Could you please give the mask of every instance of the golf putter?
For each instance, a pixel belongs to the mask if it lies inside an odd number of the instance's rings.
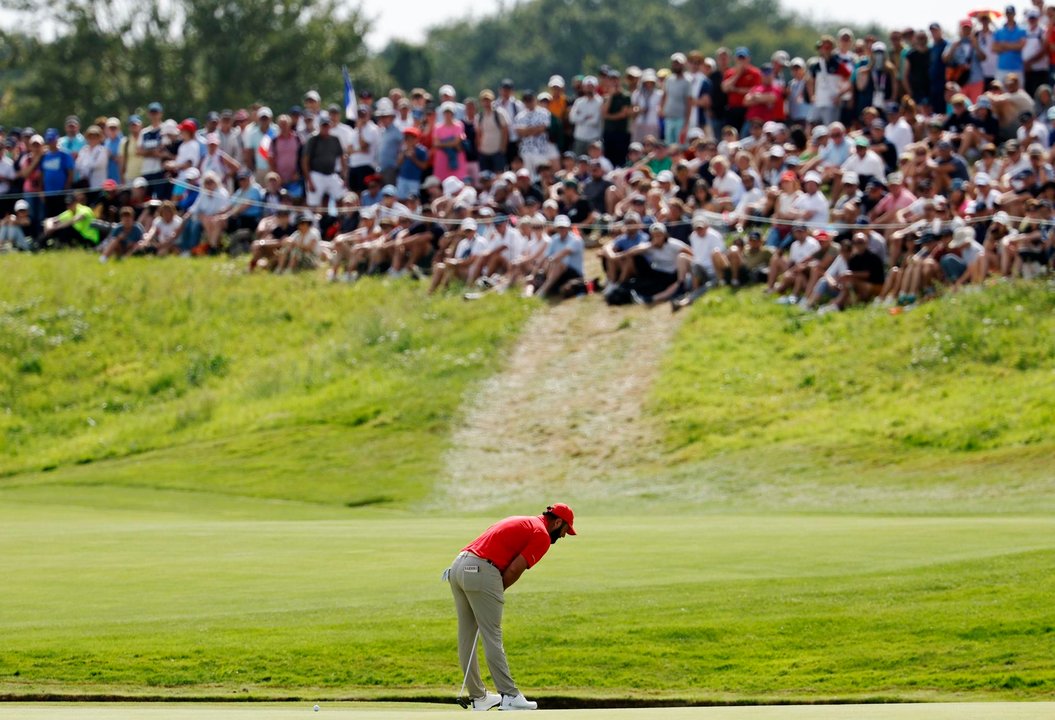
[[[478,641],[479,635],[479,627],[474,636],[473,644],[465,671],[461,688],[455,701],[464,709],[468,709],[471,704],[471,699],[463,697],[466,687],[468,673],[471,666]]]

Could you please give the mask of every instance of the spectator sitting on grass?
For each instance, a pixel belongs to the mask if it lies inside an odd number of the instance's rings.
[[[64,245],[68,247],[77,247],[94,248],[100,241],[100,229],[94,224],[95,218],[91,209],[83,203],[83,194],[70,194],[65,196],[66,209],[55,217],[45,220],[43,230],[43,238],[50,244]]]
[[[728,255],[731,277],[741,285],[763,283],[767,282],[768,273],[774,250],[771,246],[763,244],[760,232],[753,230],[748,233],[746,248],[741,238],[729,248]]]
[[[120,222],[111,230],[100,255],[100,261],[105,262],[113,257],[120,258],[131,253],[134,248],[143,240],[144,234],[143,229],[135,220],[135,211],[130,207],[125,206],[120,212]]]
[[[680,292],[684,276],[679,277],[679,256],[684,253],[691,254],[691,248],[681,241],[671,238],[664,223],[656,222],[649,227],[650,242],[646,245],[639,245],[627,251],[626,255],[634,259],[636,271],[631,294],[633,301],[638,304],[651,305],[669,300]]]
[[[297,228],[293,233],[286,237],[278,254],[277,273],[284,274],[313,269],[317,266],[319,255],[319,244],[321,239],[318,231],[314,226],[315,217],[309,212],[305,212],[297,219]]]
[[[839,253],[808,292],[802,306],[808,310],[816,309],[820,305],[831,302],[838,297],[842,274],[849,270],[848,261],[852,254],[853,246],[850,237],[843,237],[837,244]]]
[[[790,289],[804,290],[805,281],[808,276],[808,262],[821,249],[820,242],[810,234],[806,224],[799,223],[793,226],[791,243],[787,250],[774,254],[769,267],[767,293],[781,294]],[[788,299],[782,300],[782,304],[793,304],[799,301],[794,292]]]
[[[631,258],[625,255],[626,251],[638,245],[648,243],[649,239],[648,235],[644,228],[641,217],[638,213],[630,211],[624,217],[620,232],[616,235],[615,239],[602,247],[598,253],[609,287],[627,282],[634,273],[634,264]]]
[[[296,226],[291,222],[291,210],[287,207],[279,207],[274,214],[261,220],[256,230],[256,238],[250,247],[250,257],[248,265],[248,272],[252,272],[258,268],[274,267],[275,259],[286,238],[296,230]]]
[[[457,233],[448,237],[445,245],[440,244],[444,251],[439,254],[432,268],[433,276],[428,293],[432,294],[447,287],[453,278],[465,280],[475,257],[483,252],[487,246],[487,241],[478,234],[479,225],[474,218],[465,218],[460,224]]]
[[[955,291],[971,283],[978,287],[984,280],[987,274],[987,260],[983,246],[976,239],[975,228],[968,226],[956,228],[947,246],[947,252],[940,257],[939,264],[946,280],[950,283],[950,290]]]
[[[535,294],[541,297],[548,297],[553,291],[558,291],[571,281],[583,279],[584,244],[581,237],[573,232],[570,218],[565,215],[558,215],[554,222],[554,233],[551,235],[545,257],[535,278],[535,282],[524,290],[527,295]]]
[[[202,189],[184,216],[184,227],[181,240],[181,249],[185,252],[191,252],[196,255],[213,254],[219,250],[221,235],[225,226],[225,214],[229,206],[229,193],[220,185],[219,176],[215,173],[211,172],[206,174],[202,181]]]
[[[14,205],[14,212],[4,217],[0,222],[0,251],[12,249],[27,251],[33,249],[27,233],[30,229],[31,224],[29,203],[24,199],[18,199]]]
[[[545,231],[545,219],[540,215],[525,217],[521,222],[523,240],[517,252],[513,256],[506,283],[507,287],[515,286],[521,278],[530,278],[537,272],[542,263],[548,248],[549,238]]]
[[[833,302],[822,309],[829,311],[844,309],[855,303],[867,303],[878,297],[884,285],[885,273],[882,260],[869,250],[867,236],[863,233],[859,232],[854,234],[852,242],[852,253],[847,262],[848,269],[841,274],[839,294]]]
[[[182,223],[182,219],[176,212],[174,204],[170,201],[163,201],[159,207],[157,215],[141,241],[133,249],[131,254],[155,254],[160,257],[178,252],[178,244]]]

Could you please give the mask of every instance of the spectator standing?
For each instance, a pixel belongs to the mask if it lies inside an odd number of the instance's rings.
[[[1016,23],[1016,10],[1013,5],[1009,5],[1005,8],[1006,24],[994,32],[993,39],[993,50],[997,55],[996,80],[1005,83],[1008,75],[1013,73],[1021,77],[1024,67],[1022,51],[1025,45],[1026,31]]]
[[[1049,56],[1049,48],[1046,29],[1041,25],[1041,12],[1035,8],[1030,8],[1025,11],[1025,16],[1027,21],[1025,29],[1025,40],[1022,50],[1024,77],[1024,88],[1029,95],[1034,95],[1040,86],[1051,82]]]
[[[301,159],[301,172],[305,182],[308,207],[321,207],[324,198],[337,201],[344,193],[344,178],[348,176],[347,157],[339,140],[331,134],[332,122],[329,114],[320,116],[320,126],[318,134],[310,137],[305,145]]]
[[[761,81],[744,96],[744,104],[746,108],[745,116],[747,121],[776,122],[785,120],[785,111],[783,89],[775,80],[772,65],[765,64],[760,68],[761,74]]]
[[[709,74],[711,89],[710,113],[712,126],[712,133],[715,138],[720,137],[721,128],[725,125],[728,102],[728,95],[722,87],[726,71],[730,69],[730,52],[728,48],[720,47],[715,53],[715,67]]]
[[[750,61],[750,51],[745,47],[738,47],[735,52],[735,65],[725,71],[721,87],[727,96],[727,109],[726,116],[728,124],[746,134],[745,126],[746,112],[744,101],[746,94],[753,88],[761,83],[761,72]]]
[[[481,110],[477,123],[477,146],[481,171],[500,173],[506,169],[506,156],[511,128],[511,120],[506,114],[505,110],[496,106],[494,93],[489,90],[485,90],[480,93]]]
[[[602,108],[603,122],[603,149],[605,156],[616,167],[622,166],[625,162],[630,141],[629,120],[632,113],[631,98],[623,92],[620,81],[620,73],[612,71],[605,79],[606,91]]]
[[[940,25],[935,22],[930,24],[931,41],[928,60],[929,66],[930,105],[934,113],[945,113],[945,97],[946,67],[944,59],[944,54],[948,44],[943,35],[943,31]]]
[[[835,121],[838,117],[841,98],[846,89],[849,73],[834,53],[835,41],[831,36],[825,35],[817,42],[818,56],[810,60],[807,70],[807,93],[811,100],[812,105],[809,117],[810,123],[827,125]]]
[[[80,131],[80,123],[79,118],[75,115],[71,115],[66,118],[64,128],[65,134],[58,140],[58,149],[68,154],[75,160],[87,142],[86,138]],[[74,181],[80,179],[75,173]]]
[[[127,185],[137,178],[143,176],[142,167],[144,158],[138,154],[139,139],[144,125],[139,115],[133,114],[128,117],[128,134],[122,137],[118,150],[117,159],[121,181]]]
[[[59,139],[57,129],[50,128],[45,131],[44,140],[46,147],[40,160],[39,165],[42,175],[42,188],[44,195],[45,213],[46,217],[53,217],[59,214],[68,203],[64,203],[64,193],[72,188],[74,173],[74,158],[69,154],[59,149],[58,143]]]
[[[122,184],[122,178],[120,166],[118,159],[120,150],[124,137],[121,132],[120,122],[118,118],[114,117],[109,117],[105,125],[105,135],[104,144],[107,154],[107,178],[113,180],[118,184]]]
[[[974,103],[983,90],[983,61],[989,57],[979,44],[977,34],[973,32],[973,23],[968,17],[959,23],[960,37],[946,47],[943,58],[948,69],[947,74],[950,80],[960,85],[964,94]]]
[[[435,126],[432,136],[433,154],[433,174],[441,181],[453,177],[461,179],[466,177],[466,160],[463,144],[465,138],[464,125],[455,118],[455,107],[450,103],[445,103],[439,108],[443,120]]]
[[[522,95],[524,109],[518,114],[513,124],[513,128],[519,138],[520,155],[524,163],[524,167],[531,173],[532,180],[538,177],[538,166],[550,159],[550,145],[548,135],[551,117],[548,111],[538,106],[535,95],[532,91],[527,91]]]
[[[85,135],[86,141],[77,155],[75,161],[75,177],[79,177],[74,186],[85,188],[97,189],[102,187],[103,181],[107,179],[108,159],[108,153],[103,141],[102,129],[96,125],[92,125],[87,128]]]
[[[400,201],[405,201],[410,198],[419,196],[424,173],[428,166],[428,150],[419,142],[420,132],[416,127],[407,127],[402,131],[403,139],[403,144],[397,157],[398,170],[396,184],[397,196]]]
[[[514,97],[514,84],[511,79],[506,78],[501,81],[499,91],[499,97],[497,101],[497,107],[503,110],[507,118],[515,119],[524,108],[523,104]],[[506,150],[507,166],[519,153],[518,145],[520,138],[515,127],[510,127]]]
[[[384,184],[395,184],[398,171],[398,155],[403,143],[403,134],[395,122],[396,112],[391,100],[387,98],[380,98],[376,104],[376,112],[377,122],[380,130],[379,149],[379,168]]]
[[[658,79],[654,70],[649,68],[642,72],[640,87],[631,94],[634,118],[631,136],[632,142],[644,142],[647,137],[659,135],[660,119],[660,106],[662,102],[662,94],[657,88]]]
[[[670,74],[664,79],[663,90],[662,116],[664,124],[664,142],[668,145],[683,142],[684,138],[683,134],[689,123],[694,97],[692,93],[693,79],[686,73],[685,66],[688,60],[683,53],[677,52],[670,57]]]
[[[278,131],[271,143],[268,159],[270,171],[278,173],[283,187],[288,193],[291,198],[300,199],[304,197],[304,190],[300,167],[300,157],[302,149],[302,144],[299,137],[294,130],[295,125],[291,116],[284,114],[277,119]],[[228,174],[225,167],[224,177]],[[260,183],[254,183],[258,188]],[[202,171],[207,171],[203,166]]]
[[[573,151],[576,155],[585,155],[591,143],[601,139],[602,133],[602,107],[605,100],[597,93],[598,79],[593,76],[586,76],[582,81],[582,95],[574,101],[571,108],[569,118],[574,127],[573,136],[574,140]]]
[[[371,110],[369,105],[362,104],[358,106],[356,126],[351,133],[351,142],[349,147],[348,168],[348,188],[354,192],[361,193],[366,187],[366,177],[376,174],[377,168],[376,158],[380,139],[380,129],[371,118]],[[454,113],[454,103],[447,105]],[[333,125],[330,132],[334,132],[337,125]]]
[[[255,174],[259,183],[265,183],[267,173],[271,171],[269,160],[271,142],[277,133],[272,123],[273,119],[273,113],[269,107],[263,106],[258,109],[256,115],[257,120],[243,134],[243,168],[250,170]]]
[[[162,125],[162,118],[163,106],[157,102],[153,102],[148,105],[148,116],[151,123],[139,133],[137,141],[137,151],[141,161],[141,176],[145,179],[152,194],[159,199],[168,199],[171,193],[171,188],[162,167],[165,152],[163,144]]]
[[[999,54],[994,47],[995,39],[991,14],[983,13],[976,16],[980,27],[971,35],[976,42],[980,57],[983,80],[983,91],[989,90],[997,75],[998,59]]]

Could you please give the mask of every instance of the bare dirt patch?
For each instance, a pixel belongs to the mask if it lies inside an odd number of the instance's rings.
[[[562,493],[562,497],[612,496],[639,485],[625,474],[659,460],[659,431],[641,412],[665,351],[678,325],[678,318],[665,307],[606,307],[598,296],[568,301],[539,311],[530,319],[506,366],[467,399],[465,418],[453,436],[453,446],[445,457],[446,473],[437,488],[437,500],[470,511],[521,500],[535,500],[546,493]]]

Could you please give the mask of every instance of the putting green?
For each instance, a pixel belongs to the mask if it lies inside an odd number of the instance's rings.
[[[617,720],[803,720],[989,720],[1038,720],[1055,717],[1055,703],[936,703],[918,704],[763,706],[572,710],[547,711],[544,717],[574,720],[598,720],[602,718]],[[383,706],[375,704],[324,704],[316,714],[309,705],[273,704],[50,704],[17,704],[0,706],[0,718],[35,720],[166,720],[292,720],[307,718],[331,720],[396,720],[419,714],[440,720],[466,717],[464,710],[438,705],[407,704]]]

